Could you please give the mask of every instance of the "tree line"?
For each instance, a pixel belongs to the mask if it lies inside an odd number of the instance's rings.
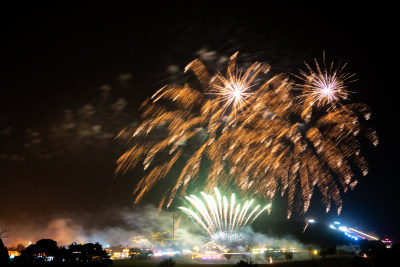
[[[20,251],[20,255],[10,261],[8,257],[8,253],[2,242],[0,244],[0,265],[21,266],[31,265],[40,266],[44,265],[49,266],[88,266],[92,265],[97,266],[108,266],[112,264],[108,254],[102,247],[102,245],[98,243],[91,243],[81,244],[73,243],[67,247],[57,245],[57,242],[51,239],[42,239],[33,244],[29,245]]]

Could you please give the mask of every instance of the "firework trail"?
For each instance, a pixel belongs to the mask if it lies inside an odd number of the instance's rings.
[[[192,70],[197,77],[202,86],[202,90],[197,90],[188,86],[168,85],[159,90],[141,105],[143,121],[138,127],[133,129],[127,128],[121,131],[117,137],[134,142],[133,146],[118,159],[118,166],[116,172],[125,172],[135,167],[142,162],[144,170],[150,170],[139,182],[135,190],[136,197],[134,202],[138,203],[145,194],[159,181],[167,175],[179,159],[186,162],[179,175],[174,186],[165,194],[160,203],[160,209],[168,196],[168,207],[171,203],[179,189],[183,196],[189,184],[195,182],[198,177],[201,162],[204,157],[208,159],[210,164],[207,182],[208,189],[233,179],[225,172],[224,150],[220,150],[219,140],[222,132],[227,131],[227,126],[230,121],[247,107],[250,87],[255,86],[257,76],[269,72],[269,65],[254,63],[244,72],[238,71],[236,64],[237,53],[230,57],[225,76],[218,72],[212,78],[201,61],[197,59],[188,64],[184,71]],[[169,156],[162,155],[167,152]]]
[[[194,221],[205,230],[212,240],[217,240],[221,241],[225,240],[224,243],[230,243],[237,238],[241,237],[240,232],[246,225],[250,224],[256,220],[258,216],[266,210],[270,213],[271,203],[262,208],[261,205],[257,205],[254,203],[254,199],[248,200],[243,203],[237,200],[234,193],[231,196],[230,200],[226,196],[222,196],[216,187],[214,188],[215,198],[211,195],[201,192],[203,202],[200,197],[193,195],[185,197],[192,207],[193,208],[179,207],[182,210],[188,215],[193,218]]]
[[[324,58],[322,65],[315,60],[316,71],[306,63],[307,71],[301,71],[298,77],[303,84],[295,83],[289,75],[279,74],[262,81],[258,76],[269,71],[269,66],[255,63],[244,71],[239,71],[236,65],[236,53],[229,60],[225,77],[220,72],[211,77],[201,60],[195,60],[188,65],[185,70],[192,70],[202,85],[204,91],[196,90],[188,86],[169,85],[161,89],[143,104],[143,122],[138,128],[122,130],[118,137],[134,141],[134,145],[119,158],[117,172],[125,172],[143,162],[144,169],[151,169],[139,182],[135,191],[135,204],[159,181],[165,177],[178,160],[183,160],[185,164],[176,180],[175,185],[161,198],[160,209],[168,198],[167,207],[171,203],[179,189],[183,196],[188,186],[197,180],[201,161],[205,158],[210,162],[207,176],[204,181],[207,189],[224,184],[227,190],[232,185],[237,186],[243,195],[257,195],[272,202],[279,191],[282,196],[287,192],[288,204],[288,219],[296,203],[299,212],[304,213],[308,210],[315,187],[322,193],[323,203],[328,213],[332,200],[339,214],[342,207],[340,186],[344,192],[356,186],[355,172],[359,170],[365,176],[368,171],[367,162],[360,152],[361,147],[358,137],[363,135],[375,145],[379,144],[375,131],[362,125],[362,120],[368,120],[370,116],[369,108],[363,103],[348,103],[348,93],[345,82],[354,76],[343,72],[344,66],[336,66],[332,63],[328,68]],[[161,155],[168,152],[167,160],[163,161]],[[165,135],[159,134],[162,129]],[[182,156],[188,154],[188,159]]]

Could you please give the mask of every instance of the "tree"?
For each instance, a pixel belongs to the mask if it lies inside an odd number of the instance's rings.
[[[60,247],[57,255],[54,259],[54,261],[58,263],[61,262],[73,262],[75,261],[75,257],[73,253],[68,249],[64,247]]]
[[[58,247],[57,242],[51,239],[40,239],[42,240],[38,240],[35,245],[39,251],[40,253],[44,253],[45,254],[44,256],[46,257],[53,256],[53,257],[57,255],[58,251]]]
[[[21,251],[20,259],[26,262],[46,261],[47,259],[56,257],[58,253],[58,249],[57,242],[51,239],[40,239],[42,240],[38,240],[35,244],[32,244]]]
[[[99,262],[108,261],[109,257],[107,253],[102,247],[99,243],[95,243],[79,244],[74,243],[69,246],[69,251],[73,254],[75,258],[74,261],[84,263]]]
[[[291,261],[293,257],[293,252],[291,251],[286,251],[284,254],[286,260],[291,262]]]
[[[8,252],[7,248],[5,247],[1,238],[1,235],[0,238],[0,264],[1,266],[5,266],[9,263],[9,259]]]
[[[253,263],[252,260],[247,261],[239,260],[241,261],[237,262],[236,266],[245,267],[257,267],[257,264]]]

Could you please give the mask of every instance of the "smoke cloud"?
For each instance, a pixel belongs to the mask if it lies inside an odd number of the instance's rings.
[[[94,242],[99,242],[103,247],[120,245],[127,246],[133,246],[131,239],[136,236],[146,236],[152,233],[172,231],[172,212],[166,211],[157,212],[157,208],[152,205],[148,205],[134,210],[121,209],[110,213],[117,217],[114,224],[106,227],[93,228],[80,222],[81,219],[68,217],[52,219],[45,225],[38,225],[32,222],[28,225],[15,225],[10,231],[10,237],[4,241],[10,247],[20,244],[27,245],[43,238],[49,238],[55,240],[61,246],[67,246],[74,242],[81,243]],[[203,237],[199,228],[194,223],[187,223],[189,219],[181,217],[177,214],[175,226],[175,235],[177,239],[182,240],[185,247],[190,247],[194,245],[203,242]]]
[[[49,221],[45,227],[35,227],[18,229],[18,233],[12,232],[10,237],[5,243],[10,247],[20,244],[27,245],[31,242],[34,243],[38,240],[44,238],[49,238],[57,241],[59,246],[67,246],[74,242],[81,243],[93,243],[98,242],[105,247],[122,245],[132,247],[136,245],[132,242],[132,238],[139,236],[148,236],[152,233],[161,233],[171,231],[173,226],[172,219],[173,212],[169,211],[165,211],[157,212],[158,208],[153,205],[148,205],[132,210],[118,210],[110,213],[120,218],[112,225],[107,227],[95,228],[79,223],[78,220],[70,218],[59,218]],[[256,232],[250,227],[246,227],[244,231],[246,242],[243,246],[238,248],[244,252],[249,248],[265,247],[276,248],[295,248],[303,251],[310,247],[302,243],[294,237],[289,235],[275,237]],[[179,245],[180,249],[191,249],[195,246],[201,246],[207,243],[209,240],[195,223],[191,222],[190,218],[183,214],[175,214],[175,237]],[[169,237],[171,237],[171,232],[169,232]]]

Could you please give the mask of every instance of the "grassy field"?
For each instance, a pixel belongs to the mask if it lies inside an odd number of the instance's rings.
[[[283,261],[271,264],[265,263],[257,263],[257,267],[268,266],[273,266],[283,267],[287,266],[296,267],[330,267],[339,266],[348,267],[352,266],[353,257],[330,257],[323,260],[319,258],[312,260],[287,262]],[[230,262],[222,263],[209,262],[201,261],[195,263],[191,262],[184,262],[177,260],[175,267],[197,267],[201,266],[216,267],[222,267],[235,266],[237,262],[236,260],[230,260]],[[158,266],[161,260],[138,261],[136,260],[115,260],[113,266],[116,267],[139,266],[149,267],[154,266]]]

